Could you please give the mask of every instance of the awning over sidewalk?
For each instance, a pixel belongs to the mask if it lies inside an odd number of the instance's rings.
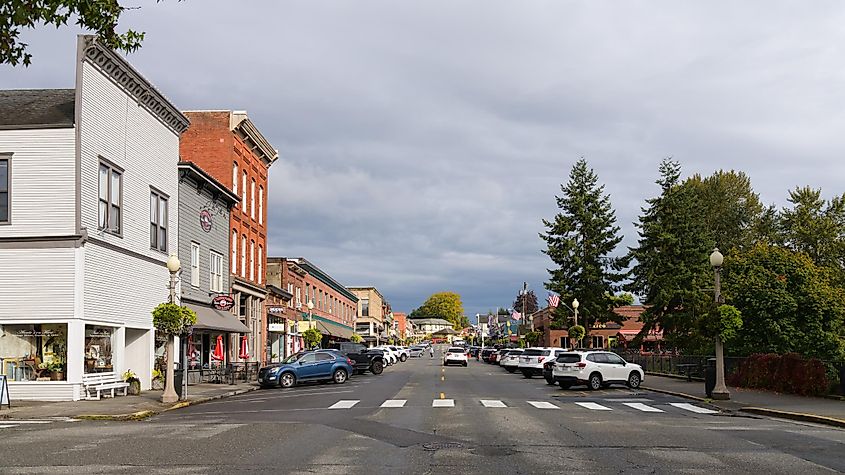
[[[187,303],[184,305],[197,313],[197,321],[193,328],[195,330],[215,330],[230,333],[250,333],[250,330],[231,313],[218,310],[208,307]]]
[[[639,334],[639,330],[618,330],[617,336],[625,340],[631,340]],[[650,342],[662,340],[662,331],[651,330],[643,339],[643,341],[650,341]]]
[[[351,339],[353,332],[352,330],[343,326],[335,324],[329,322],[325,322],[318,320],[315,322],[318,329],[320,329],[322,333],[339,338],[346,339]]]

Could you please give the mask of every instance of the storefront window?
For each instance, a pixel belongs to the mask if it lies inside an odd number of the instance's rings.
[[[114,328],[92,325],[85,325],[85,372],[89,373],[110,372],[114,371],[112,360],[113,357],[112,346]]]
[[[66,381],[67,341],[67,324],[26,324],[24,325],[0,325],[0,370],[10,381]]]

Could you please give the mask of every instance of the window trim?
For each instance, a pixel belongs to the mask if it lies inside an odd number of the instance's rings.
[[[239,166],[237,160],[233,161],[233,193],[237,195],[238,194]]]
[[[155,224],[157,225],[156,233],[156,242],[157,246],[154,248],[151,242],[150,249],[161,253],[167,253],[169,248],[167,240],[168,242],[170,236],[168,223],[170,214],[169,209],[170,197],[153,186],[150,186],[150,195],[156,195],[157,197],[156,217],[157,221],[161,221],[161,217],[159,215],[161,208],[161,201],[164,200],[166,202],[165,207],[166,217],[164,227],[160,222]],[[162,250],[158,240],[160,236],[162,227],[165,230],[166,236],[164,245],[166,247]],[[150,224],[153,224],[151,220]]]
[[[246,213],[246,209],[247,203],[246,201],[247,197],[247,171],[244,169],[242,172],[242,201],[241,199],[242,212]]]
[[[238,234],[237,229],[232,229],[232,233],[231,238],[232,236],[231,255],[232,259],[231,266],[231,274],[237,275],[238,253],[237,254],[238,242]]]
[[[12,158],[13,154],[9,153],[0,153],[0,161],[6,161],[6,185],[7,215],[7,220],[0,220],[0,226],[12,225]]]
[[[264,221],[264,188],[263,186],[259,186],[259,213],[258,217],[260,226],[261,225],[263,225]]]
[[[224,255],[213,250],[209,250],[209,275],[210,279],[209,284],[209,290],[212,292],[222,292],[225,286],[224,275]],[[219,274],[214,274],[214,267],[215,257],[219,263]],[[219,288],[214,289],[215,276],[219,276],[220,283]]]
[[[97,215],[97,228],[99,231],[113,235],[119,238],[123,238],[124,221],[123,190],[123,179],[125,175],[125,170],[111,161],[102,156],[98,156],[97,179],[98,184]],[[108,217],[110,216],[111,196],[111,176],[113,171],[117,171],[120,175],[120,187],[118,200],[119,202],[118,206],[120,214],[120,228],[116,231],[108,227]],[[108,205],[106,218],[107,220],[107,227],[100,227],[99,218],[99,205],[100,201],[99,192],[99,169],[103,166],[109,169],[107,184],[109,188],[107,201]]]
[[[250,185],[250,215],[251,219],[255,220],[256,209],[255,208],[255,200],[256,180],[252,177]]]
[[[200,258],[201,260],[200,253],[201,251],[199,243],[193,241],[190,243],[191,247],[191,260],[190,264],[191,272],[191,280],[190,285],[195,288],[200,288]],[[196,255],[196,264],[194,261],[194,256]],[[196,275],[196,283],[193,281]],[[196,249],[196,254],[194,252]]]

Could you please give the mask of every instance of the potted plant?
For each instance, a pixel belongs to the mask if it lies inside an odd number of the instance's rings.
[[[123,378],[125,382],[129,383],[129,387],[127,389],[127,393],[130,395],[140,395],[140,381],[137,377],[136,374],[129,369],[123,374]]]
[[[152,389],[157,390],[162,390],[164,387],[164,380],[162,372],[158,369],[154,369],[152,373]]]
[[[53,361],[55,362],[48,363],[48,368],[50,372],[50,379],[54,381],[62,381],[65,379],[64,372],[64,365],[57,361]]]

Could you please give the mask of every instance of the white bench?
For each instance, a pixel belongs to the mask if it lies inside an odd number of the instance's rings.
[[[129,383],[124,381],[114,373],[93,373],[83,375],[83,384],[84,396],[86,400],[100,400],[102,395],[103,391],[109,391],[111,397],[115,397],[115,390],[122,390],[125,397],[127,394]]]

